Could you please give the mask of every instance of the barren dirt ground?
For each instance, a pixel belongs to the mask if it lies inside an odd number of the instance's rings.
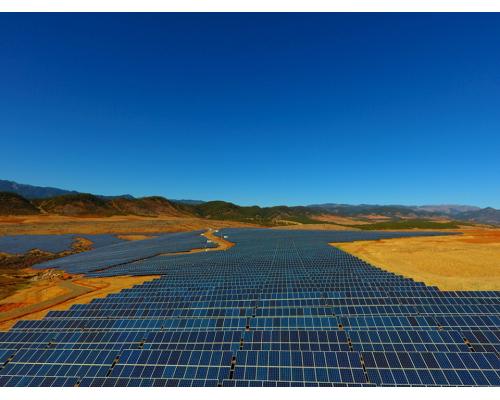
[[[369,223],[371,221],[362,221],[354,218],[344,217],[334,215],[330,215],[324,214],[326,215],[322,215],[314,217],[313,219],[318,220],[316,221],[326,222],[343,225],[361,225]]]
[[[436,237],[404,238],[373,241],[361,241],[349,243],[332,244],[380,268],[436,286],[443,290],[500,290],[500,229],[463,229],[463,235]]]
[[[0,330],[6,330],[13,326],[19,319],[41,319],[50,310],[66,310],[72,305],[78,303],[87,303],[95,298],[102,297],[153,279],[158,276],[151,276],[131,277],[127,276],[108,278],[90,278],[65,276],[61,275],[42,279],[4,299],[0,300]]]
[[[118,238],[123,240],[134,241],[144,240],[154,238],[158,236],[152,235],[135,234],[131,234],[133,235],[117,235]]]
[[[69,233],[92,234],[114,233],[127,235],[134,234],[142,234],[160,232],[177,232],[211,228],[216,229],[227,227],[250,227],[255,225],[240,222],[211,220],[195,218],[160,216],[155,218],[151,217],[127,216],[99,217],[68,217],[53,215],[38,215],[36,216],[14,216],[0,217],[0,235],[33,234],[62,234]]]

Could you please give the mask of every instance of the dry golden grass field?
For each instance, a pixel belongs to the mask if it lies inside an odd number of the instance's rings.
[[[385,270],[436,286],[443,290],[500,290],[500,229],[464,229],[462,235],[435,237],[402,238],[373,241],[361,241],[349,243],[332,244],[372,264]]]
[[[361,220],[353,218],[345,217],[334,215],[320,215],[313,218],[318,221],[336,224],[343,225],[362,225],[370,222],[370,220]]]

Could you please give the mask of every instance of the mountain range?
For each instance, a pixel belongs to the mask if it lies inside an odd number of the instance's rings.
[[[58,188],[50,187],[35,186],[27,184],[21,184],[13,181],[5,180],[0,180],[0,192],[12,192],[20,195],[29,200],[34,199],[40,199],[49,198],[57,196],[73,194],[78,194],[81,193],[76,191],[70,190],[66,190]],[[133,196],[126,194],[122,195],[114,196],[105,196],[99,195],[96,197],[106,198],[133,198]]]
[[[428,218],[445,216],[458,217],[467,213],[471,216],[482,210],[480,207],[465,205],[434,205],[414,206],[392,205],[372,205],[366,204],[354,205],[330,203],[324,204],[315,204],[307,206],[310,208],[344,216],[369,215],[380,215],[390,217],[397,215],[406,217],[411,216],[430,217]]]
[[[315,223],[331,223],[330,219],[336,217],[350,218],[375,227],[382,225],[395,226],[394,222],[409,228],[409,221],[429,221],[425,225],[431,227],[432,223],[456,221],[464,223],[500,224],[500,210],[489,207],[485,208],[465,205],[429,205],[417,206],[360,204],[356,205],[330,203],[291,207],[287,206],[264,207],[254,206],[240,206],[226,201],[172,200],[157,196],[137,198],[130,195],[108,196],[81,193],[74,191],[50,187],[42,187],[16,183],[12,181],[0,180],[0,215],[52,214],[74,216],[96,216],[135,215],[152,217],[162,215],[181,217],[191,217],[250,222],[262,225],[278,225],[294,223],[310,224]],[[421,222],[412,224],[420,227]],[[332,223],[340,224],[337,220]],[[350,226],[348,221],[345,226]]]

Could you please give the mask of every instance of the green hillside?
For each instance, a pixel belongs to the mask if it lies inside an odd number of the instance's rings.
[[[270,207],[248,206],[239,206],[232,203],[221,201],[211,201],[192,207],[195,214],[200,217],[212,219],[226,220],[230,220],[255,223],[263,225],[286,225],[287,221],[308,224],[317,222],[310,217],[318,213],[305,207],[294,207],[280,206]]]

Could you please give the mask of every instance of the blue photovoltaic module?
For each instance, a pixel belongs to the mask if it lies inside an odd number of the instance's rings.
[[[24,235],[0,236],[0,252],[11,254],[23,254],[33,249],[37,249],[53,253],[58,253],[70,249],[72,245],[77,238],[84,238],[92,241],[92,247],[96,248],[122,242],[116,235],[108,234],[63,234],[59,235]]]
[[[9,332],[0,332],[0,386],[374,386],[500,386],[500,293],[493,291],[446,291],[382,270],[328,244],[334,242],[417,236],[415,232],[292,231],[256,229],[226,229],[219,233],[236,244],[229,250],[168,255],[213,245],[197,232],[166,235],[145,241],[114,244],[39,265],[97,277],[128,275],[157,275],[161,277],[86,304],[76,304],[65,310],[49,312],[42,320],[18,321]],[[418,235],[437,235],[442,233],[425,232]]]

